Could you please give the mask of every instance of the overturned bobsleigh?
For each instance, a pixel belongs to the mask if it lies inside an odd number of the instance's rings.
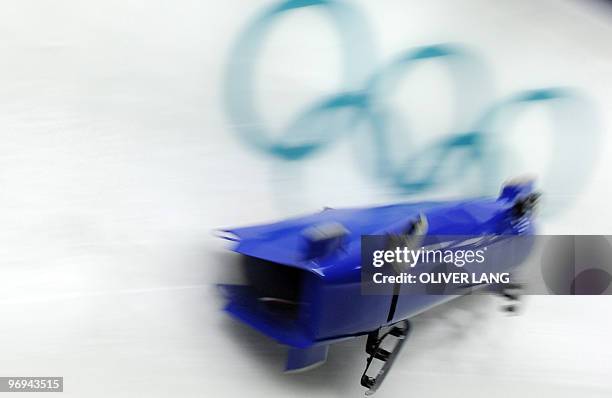
[[[531,181],[516,181],[505,184],[498,198],[476,198],[452,201],[403,203],[375,207],[342,209],[326,209],[318,213],[268,224],[225,230],[225,238],[237,242],[233,250],[242,255],[248,285],[220,285],[228,301],[225,310],[234,317],[290,348],[285,370],[292,371],[305,369],[325,361],[329,344],[348,338],[367,335],[366,351],[369,356],[361,383],[371,394],[377,389],[387,373],[409,332],[409,318],[458,295],[418,294],[402,295],[399,286],[388,286],[388,294],[362,294],[361,237],[367,235],[395,237],[400,236],[503,236],[532,235],[534,231],[532,211],[539,197]],[[385,362],[375,378],[367,375],[369,366],[374,359]],[[393,350],[382,349],[384,339],[396,339]],[[506,298],[517,298],[507,293]],[[516,264],[505,264],[509,268]]]

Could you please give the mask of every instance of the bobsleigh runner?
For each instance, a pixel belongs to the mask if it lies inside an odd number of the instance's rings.
[[[329,344],[345,339],[367,335],[365,350],[368,356],[361,383],[372,395],[380,385],[397,356],[410,331],[409,318],[461,295],[401,294],[402,285],[390,286],[387,294],[362,294],[361,237],[368,235],[387,236],[391,240],[402,235],[406,243],[416,236],[469,236],[473,237],[534,236],[533,211],[539,196],[531,181],[513,181],[505,184],[498,198],[476,198],[452,201],[405,203],[374,207],[343,209],[325,209],[319,213],[268,224],[224,230],[225,238],[237,242],[233,250],[241,255],[248,285],[219,285],[228,301],[225,310],[234,317],[289,348],[286,370],[292,371],[308,369],[326,361]],[[513,302],[519,297],[510,290],[518,287],[510,283],[499,290],[492,285],[485,286]],[[367,374],[373,360],[382,361],[382,367],[374,377]],[[501,268],[513,268],[513,261],[505,261]],[[387,348],[392,342],[393,349],[383,348],[383,340]],[[506,309],[514,310],[510,304]]]

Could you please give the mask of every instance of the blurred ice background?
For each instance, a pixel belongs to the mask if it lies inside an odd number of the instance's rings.
[[[239,33],[272,2],[251,0],[211,1],[151,1],[3,0],[0,11],[0,376],[64,376],[65,396],[309,396],[336,397],[363,394],[358,381],[365,362],[362,340],[332,346],[328,363],[308,374],[282,375],[283,349],[223,315],[214,283],[229,276],[232,260],[211,233],[214,228],[260,222],[330,206],[465,195],[472,190],[474,176],[466,176],[457,187],[438,186],[415,195],[399,194],[364,172],[364,146],[349,136],[313,156],[295,163],[274,159],[245,145],[224,108],[224,85],[230,53]],[[572,157],[554,171],[562,183],[548,188],[568,206],[543,220],[542,230],[547,233],[610,234],[612,87],[612,5],[603,1],[378,1],[351,1],[365,16],[377,48],[371,62],[381,64],[408,48],[446,42],[459,43],[480,55],[491,72],[492,100],[501,100],[524,90],[554,86],[574,87],[589,98],[602,130],[596,153]],[[503,316],[494,297],[470,297],[418,317],[414,335],[377,396],[570,397],[609,397],[612,392],[612,299],[608,297],[530,297],[521,317]],[[256,102],[264,123],[280,135],[285,125],[312,102],[337,91],[342,77],[341,46],[333,26],[313,8],[294,11],[277,20],[257,60]],[[411,127],[406,149],[412,151],[453,130],[454,91],[441,64],[420,64],[394,90],[388,104]],[[539,176],[546,168],[558,136],[542,111],[534,108],[506,129],[506,156],[514,161],[502,178],[528,172]],[[597,160],[589,173],[576,176],[571,172],[590,159]],[[576,178],[586,184],[578,191],[570,190]],[[587,126],[572,133],[589,138]],[[573,145],[581,155],[580,138]],[[460,102],[474,93],[463,92]]]

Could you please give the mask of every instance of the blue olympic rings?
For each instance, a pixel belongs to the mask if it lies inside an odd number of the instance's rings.
[[[536,104],[548,105],[555,123],[555,138],[551,159],[542,179],[545,189],[564,187],[564,197],[560,202],[547,207],[555,211],[564,208],[574,195],[567,195],[568,189],[574,194],[582,189],[596,161],[601,136],[596,116],[586,98],[571,90],[556,88],[537,89],[518,93],[490,106],[493,95],[490,75],[483,61],[463,47],[443,44],[424,46],[406,51],[390,62],[376,69],[374,64],[375,52],[366,21],[357,8],[345,3],[332,0],[288,0],[273,6],[254,19],[239,37],[230,55],[224,86],[226,111],[240,138],[252,148],[278,159],[292,161],[303,159],[328,146],[361,123],[365,123],[371,132],[375,162],[375,176],[405,194],[419,193],[462,176],[472,168],[480,172],[480,194],[490,194],[499,187],[502,170],[499,156],[504,150],[501,137],[507,127],[517,120],[523,111]],[[253,77],[255,64],[262,43],[275,20],[283,14],[292,10],[317,6],[330,17],[343,43],[344,80],[338,93],[318,101],[299,114],[283,131],[280,138],[272,139],[256,109]],[[416,151],[402,161],[394,162],[389,155],[392,144],[388,128],[389,112],[385,101],[392,90],[413,65],[424,61],[444,62],[454,85],[456,114],[453,131],[442,139]],[[442,173],[442,166],[457,160],[457,154],[462,162],[458,167],[449,167],[453,173]],[[333,117],[341,111],[349,111],[350,118]],[[428,166],[415,176],[412,171],[424,163]],[[580,162],[570,162],[579,156]]]

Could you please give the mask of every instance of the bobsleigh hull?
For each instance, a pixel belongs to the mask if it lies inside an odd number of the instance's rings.
[[[498,198],[478,198],[458,201],[438,202],[403,203],[377,207],[345,209],[326,209],[318,213],[269,224],[224,230],[236,244],[233,250],[241,254],[248,285],[220,285],[228,301],[225,310],[234,317],[290,348],[286,370],[295,370],[311,366],[325,360],[328,344],[342,339],[363,335],[408,318],[457,296],[443,295],[408,294],[396,297],[393,306],[394,286],[388,285],[386,294],[368,295],[362,294],[361,277],[361,235],[402,235],[419,219],[427,219],[427,235],[499,236],[506,235],[529,235],[533,233],[531,218],[525,210],[525,202],[533,195],[531,184],[523,186],[507,186]]]

